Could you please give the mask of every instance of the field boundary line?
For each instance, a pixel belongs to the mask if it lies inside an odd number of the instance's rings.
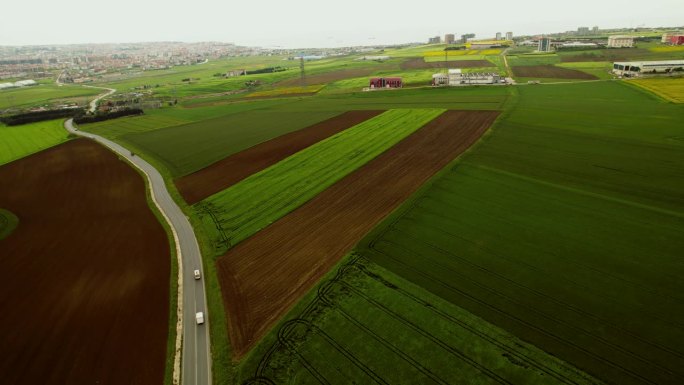
[[[676,217],[684,220],[684,212],[680,212],[636,202],[631,200],[608,196],[600,193],[588,191],[578,188],[547,181],[500,169],[493,167],[469,163],[473,167],[505,175],[524,180],[576,193],[588,196],[602,199],[638,208]]]

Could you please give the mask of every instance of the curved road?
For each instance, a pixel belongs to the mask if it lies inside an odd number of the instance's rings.
[[[182,328],[182,385],[211,385],[211,367],[208,318],[204,283],[204,279],[195,280],[193,274],[194,268],[203,271],[200,252],[194,232],[188,219],[171,197],[160,173],[147,162],[116,143],[95,134],[81,132],[73,127],[73,119],[68,119],[64,124],[65,128],[72,134],[93,139],[109,148],[141,170],[147,176],[153,200],[172,229],[179,261],[179,271],[182,276],[182,282],[179,282],[179,291],[183,292],[178,305],[182,312],[179,316],[178,328]],[[205,315],[205,324],[197,325],[195,321],[195,312],[203,311]],[[174,369],[174,378],[178,371],[178,356],[176,356],[176,365]],[[107,95],[101,95],[95,102],[101,98]],[[178,343],[175,350],[178,355]],[[176,377],[173,383],[177,383]]]

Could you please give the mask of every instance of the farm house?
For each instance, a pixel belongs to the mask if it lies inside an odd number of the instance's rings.
[[[612,72],[618,75],[629,77],[635,77],[640,76],[643,74],[651,74],[677,72],[684,71],[684,60],[669,60],[665,61],[653,61],[631,62],[614,62]]]
[[[376,77],[370,79],[369,87],[372,89],[383,88],[402,88],[403,84],[402,83],[402,78],[398,77],[394,77],[382,78]]]

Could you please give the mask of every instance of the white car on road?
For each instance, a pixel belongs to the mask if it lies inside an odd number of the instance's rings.
[[[197,312],[196,315],[196,323],[199,325],[204,323],[204,316],[203,312]]]
[[[199,280],[201,277],[200,270],[196,269],[194,271],[194,278],[195,280]]]

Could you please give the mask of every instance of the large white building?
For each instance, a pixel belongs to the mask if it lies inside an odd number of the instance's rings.
[[[616,35],[614,36],[609,36],[607,46],[610,48],[629,48],[634,46],[634,38],[631,36],[626,36]]]
[[[464,73],[459,69],[449,69],[447,74],[442,73],[434,74],[433,75],[432,85],[437,86],[459,86],[483,84],[504,84],[506,79],[495,73]]]
[[[666,61],[652,61],[630,62],[614,62],[612,72],[618,75],[628,77],[634,77],[651,74],[666,73],[677,72],[684,73],[684,60],[668,60]]]

